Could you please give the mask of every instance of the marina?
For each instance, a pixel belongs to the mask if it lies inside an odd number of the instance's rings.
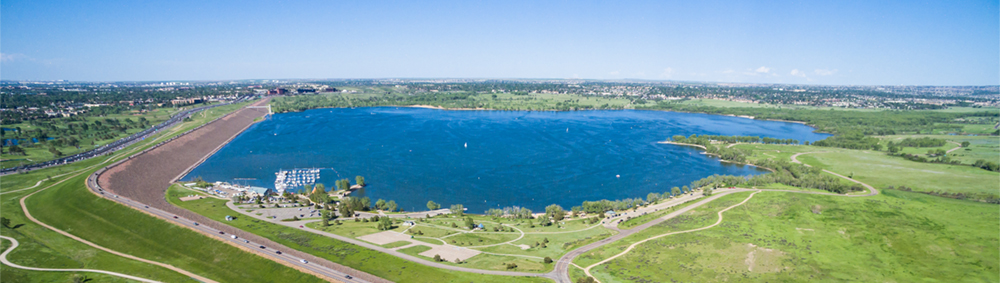
[[[320,170],[323,168],[309,168],[301,169],[295,168],[297,169],[285,170],[280,170],[275,173],[276,177],[274,187],[278,194],[284,193],[287,189],[300,187],[302,186],[315,184],[320,177]]]

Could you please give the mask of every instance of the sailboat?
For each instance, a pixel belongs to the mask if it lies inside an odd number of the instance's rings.
[[[467,148],[468,146],[467,142],[466,144],[465,142],[464,147]]]

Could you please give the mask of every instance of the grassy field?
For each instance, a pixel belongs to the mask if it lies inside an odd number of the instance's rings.
[[[964,165],[954,165],[916,162],[897,157],[887,155],[883,152],[841,149],[828,147],[748,144],[737,145],[738,148],[750,148],[755,150],[756,158],[779,158],[788,160],[794,153],[815,152],[801,155],[797,159],[801,162],[838,173],[845,176],[852,176],[856,179],[878,188],[905,186],[921,192],[935,191],[971,193],[1000,194],[1000,173],[987,171],[982,169]]]
[[[993,282],[1000,280],[1000,242],[995,233],[1000,229],[1000,216],[995,205],[977,203],[898,191],[886,191],[876,197],[850,198],[776,192],[759,193],[747,203],[725,213],[723,224],[704,231],[668,236],[642,244],[628,254],[591,270],[602,282],[636,281],[641,282],[801,282],[809,281],[898,282]]]
[[[927,150],[933,150],[942,149],[947,151],[956,148],[963,142],[968,141],[971,146],[948,153],[948,156],[953,160],[957,160],[964,164],[972,164],[978,160],[997,161],[1000,157],[1000,137],[996,136],[979,136],[957,135],[894,135],[890,136],[878,136],[882,140],[881,144],[885,146],[891,141],[897,142],[906,138],[918,138],[927,137],[952,141],[940,147],[924,147],[920,148],[910,147],[904,147],[900,152],[919,155],[931,159],[935,158],[927,156]]]
[[[408,261],[386,254],[311,233],[290,228],[247,217],[224,223],[232,226],[267,238],[294,249],[302,251],[390,280],[400,282],[543,282],[547,279],[535,278],[496,276],[451,271],[429,267]],[[215,219],[222,219],[227,215],[235,213],[226,207],[226,200],[210,198],[181,202],[175,198],[167,198],[175,205]],[[404,250],[416,250],[416,246]],[[375,223],[361,223],[371,226]],[[344,222],[345,225],[356,222]]]
[[[136,121],[143,117],[153,125],[166,121],[171,115],[180,111],[179,109],[169,108],[159,108],[145,113],[124,113],[99,116],[90,116],[82,117],[83,121],[71,121],[79,118],[56,118],[39,122],[33,121],[6,125],[2,127],[11,129],[20,128],[26,134],[18,136],[12,131],[7,131],[4,139],[29,139],[27,132],[34,130],[44,130],[52,138],[57,138],[72,136],[80,141],[80,149],[66,144],[54,147],[65,155],[71,155],[89,150],[114,141],[122,137],[141,131],[141,128],[130,128],[124,132],[108,130],[104,131],[98,131],[94,129],[86,130],[77,130],[75,134],[70,134],[68,123],[84,123],[93,124],[96,120],[106,123],[106,119],[125,121],[129,119]],[[25,155],[10,155],[5,152],[2,156],[3,162],[0,162],[3,168],[46,161],[56,157],[48,151],[48,142],[43,144],[41,140],[37,143],[22,141],[18,143],[25,151]],[[115,136],[109,139],[101,139],[102,135]],[[55,135],[59,133],[65,133],[64,136]]]
[[[685,230],[703,227],[714,223],[717,219],[716,213],[720,210],[740,202],[750,195],[750,191],[749,192],[734,193],[715,200],[681,215],[675,217],[617,241],[586,253],[576,258],[573,262],[582,267],[585,267],[624,251],[631,244],[647,238],[669,232]]]
[[[142,131],[145,128],[130,128],[125,133],[114,131],[106,131],[99,133],[94,130],[83,131],[70,135],[80,140],[80,148],[65,145],[55,147],[66,156],[77,154],[107,144],[125,136]],[[31,146],[24,142],[21,146],[25,151],[25,155],[8,155],[5,150],[0,163],[0,167],[6,168],[51,160],[57,158],[48,151],[48,145],[39,143]],[[177,113],[181,109],[167,108],[161,108],[145,113],[127,113],[108,115],[101,117],[84,117],[89,124],[99,120],[112,119],[124,120],[129,119],[136,121],[140,118],[146,118],[152,126],[167,120],[173,114]],[[36,129],[44,129],[51,135],[58,132],[66,132],[68,122],[81,123],[76,121],[68,121],[64,118],[48,121],[56,130],[50,127],[22,123],[2,126],[6,128],[12,128],[21,127],[24,132]],[[211,117],[216,117],[240,108],[250,103],[248,102],[231,105],[222,106],[197,113],[192,117],[192,121],[184,124],[203,124],[199,121]],[[101,140],[96,137],[104,133],[115,134],[114,138]],[[6,136],[5,140],[14,136]],[[52,136],[52,138],[60,138],[60,136]],[[184,109],[198,106],[189,106]]]
[[[257,256],[252,255],[194,232],[148,216],[110,201],[101,199],[86,191],[83,181],[95,167],[85,171],[80,175],[29,198],[27,204],[33,215],[40,220],[103,246],[144,258],[165,262],[216,280],[228,282],[236,281],[279,280],[278,278],[291,278],[312,282],[320,282],[318,278],[294,270]],[[54,180],[34,189],[4,194],[1,199],[4,207],[3,216],[11,219],[17,229],[0,230],[3,234],[19,240],[23,245],[8,257],[14,262],[30,266],[88,268],[114,271],[167,282],[180,282],[191,281],[185,276],[159,267],[122,258],[87,246],[28,221],[19,208],[18,200],[25,195],[48,186]],[[47,176],[54,176],[61,172],[83,168],[103,162],[106,158],[96,158],[86,161],[35,171],[31,173],[6,176],[1,179],[5,193],[22,187],[11,186],[30,184]],[[197,126],[197,122],[186,122],[170,133],[178,133]],[[131,148],[145,148],[158,141],[147,139]],[[215,113],[196,118],[195,121],[208,121],[223,113]],[[51,272],[38,278],[67,278],[65,274],[53,277]],[[9,273],[5,270],[6,274],[26,274],[39,272]],[[107,276],[90,276],[99,279]],[[248,265],[255,268],[244,270]]]

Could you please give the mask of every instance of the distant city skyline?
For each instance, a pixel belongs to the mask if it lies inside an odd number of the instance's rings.
[[[353,2],[295,1],[288,3],[257,1],[203,3],[198,1],[140,2],[0,1],[0,80],[136,81],[172,81],[337,78],[477,78],[638,80],[839,85],[1000,85],[1000,4],[996,1],[867,1],[801,2],[790,1],[634,2],[444,2]]]

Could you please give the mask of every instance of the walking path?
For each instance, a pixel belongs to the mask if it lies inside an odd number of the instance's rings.
[[[107,274],[137,281],[154,283],[159,282],[152,280],[120,273],[108,271],[91,269],[65,269],[43,268],[29,267],[18,265],[7,260],[7,255],[16,248],[18,247],[19,243],[16,239],[9,237],[0,235],[0,238],[11,241],[12,245],[2,253],[0,253],[0,262],[8,266],[19,269],[38,271],[76,272],[89,272]]]
[[[166,264],[137,257],[110,249],[93,243],[44,223],[38,220],[32,216],[26,205],[26,199],[38,193],[85,173],[85,170],[94,168],[103,164],[115,158],[130,153],[121,153],[113,157],[109,158],[103,162],[77,171],[72,175],[50,185],[29,194],[21,198],[19,202],[23,212],[29,220],[39,225],[77,241],[106,252],[130,259],[163,267],[177,272],[203,282],[217,283],[209,279],[179,268]],[[130,152],[134,152],[138,149],[134,149]],[[7,255],[5,251],[4,256]]]
[[[672,232],[651,237],[632,244],[625,250],[620,253],[606,259],[583,268],[583,270],[587,276],[594,277],[590,272],[590,269],[601,264],[608,262],[625,254],[632,250],[636,246],[645,242],[671,235],[693,232],[709,229],[718,225],[723,221],[723,213],[731,209],[741,205],[748,201],[756,194],[760,192],[760,190],[752,193],[744,201],[717,212],[718,218],[717,222],[711,225],[699,228],[689,230]]]

